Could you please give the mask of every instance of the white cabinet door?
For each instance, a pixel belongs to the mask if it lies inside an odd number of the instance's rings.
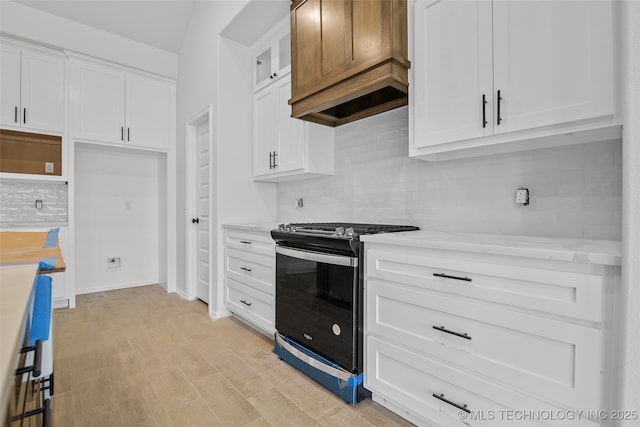
[[[21,120],[20,91],[20,81],[21,53],[20,48],[4,43],[0,43],[0,89],[1,93],[0,100],[0,124],[10,126],[20,126]]]
[[[129,74],[126,79],[126,130],[125,140],[132,145],[168,150],[171,130],[171,105],[172,101],[171,86],[165,82],[137,75]]]
[[[288,102],[291,96],[291,82],[290,75],[278,81],[275,85],[277,104],[272,107],[277,110],[278,120],[278,131],[275,167],[275,171],[280,172],[284,172],[297,169],[301,169],[305,167],[305,135],[304,130],[305,122],[291,117],[291,108]]]
[[[124,143],[125,135],[125,73],[113,68],[85,62],[75,64],[72,78],[76,85],[77,98],[74,103],[75,117],[75,138],[114,143]]]
[[[291,47],[289,23],[289,17],[283,21],[276,27],[262,38],[253,49],[253,88],[255,92],[269,85],[290,72],[291,68]]]
[[[277,118],[276,99],[278,95],[272,86],[254,95],[253,114],[253,147],[254,151],[253,156],[253,170],[254,176],[266,175],[272,172],[273,168],[273,154],[276,150],[275,146],[277,127]]]
[[[491,3],[483,0],[465,1],[445,0],[441,1],[423,0],[414,5],[414,82],[414,111],[415,147],[422,147],[493,134],[492,119],[492,52]]]
[[[495,94],[499,89],[502,99],[500,107],[501,124],[495,126],[496,133],[501,133],[613,115],[612,26],[612,6],[610,1],[515,1],[493,0]]]
[[[27,49],[22,49],[22,56],[21,84],[22,94],[21,98],[22,114],[22,127],[31,129],[60,132],[64,132],[65,102],[65,57]]]

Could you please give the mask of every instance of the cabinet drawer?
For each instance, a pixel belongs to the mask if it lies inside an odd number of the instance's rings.
[[[225,272],[227,276],[237,281],[264,292],[270,295],[274,295],[274,258],[269,256],[231,249],[227,249],[225,253]]]
[[[445,363],[415,353],[371,335],[366,335],[366,340],[364,384],[366,388],[372,390],[377,399],[381,397],[394,401],[403,406],[406,410],[429,423],[444,427],[469,425],[476,426],[562,426],[567,425],[589,427],[595,427],[595,423],[584,419],[567,422],[545,418],[543,414],[556,414],[561,412],[561,408],[550,405],[456,369]],[[434,394],[467,409],[472,413],[460,415],[462,410],[443,400],[436,398]],[[530,417],[508,418],[514,415],[513,410],[527,413]],[[540,418],[534,418],[536,413],[541,414]],[[464,424],[460,419],[466,416]]]
[[[262,254],[268,256],[275,257],[275,244],[269,232],[258,232],[234,230],[228,230],[225,234],[225,247],[244,251],[250,253]]]
[[[574,408],[600,408],[601,404],[602,330],[498,308],[463,299],[369,279],[366,284],[366,331],[401,344],[437,359],[549,400]]]
[[[589,270],[596,266],[584,266],[582,273],[576,263],[565,263],[540,260],[524,260],[506,256],[469,253],[417,248],[408,251],[404,248],[389,246],[381,247],[374,246],[367,248],[366,275],[372,277],[419,287],[552,314],[595,322],[603,322],[602,294],[605,277]]]
[[[225,279],[226,299],[226,304],[228,309],[235,314],[258,326],[270,334],[274,332],[274,301],[273,297],[227,278]]]

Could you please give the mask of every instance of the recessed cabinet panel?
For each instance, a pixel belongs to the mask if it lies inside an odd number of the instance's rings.
[[[278,122],[279,126],[277,139],[278,141],[278,148],[276,162],[279,173],[302,168],[304,165],[305,154],[304,149],[304,122],[290,117],[291,109],[288,103],[291,92],[291,88],[290,79],[285,79],[282,83],[277,85],[277,93],[278,101],[277,105],[278,113]]]
[[[22,51],[22,82],[21,86],[22,92],[22,125],[27,128],[37,130],[62,132],[64,128],[65,106],[65,62],[61,56],[55,56],[27,50]]]
[[[136,75],[127,76],[126,131],[126,141],[137,146],[168,149],[171,129],[171,88],[166,83]]]
[[[483,0],[471,1],[429,1],[415,3],[415,39],[421,41],[415,45],[416,53],[414,59],[416,76],[413,89],[415,94],[413,100],[416,119],[413,124],[415,131],[415,146],[420,147],[493,134],[493,106],[491,62],[492,49],[491,30],[491,3]]]
[[[604,116],[613,114],[613,56],[611,3],[607,1],[564,2],[560,1],[495,1],[493,7],[495,92],[501,92],[501,124],[495,126],[496,133],[500,133]]]
[[[2,94],[0,97],[1,114],[0,119],[2,125],[15,126],[19,126],[21,122],[20,99],[20,62],[21,54],[19,48],[2,42],[0,45],[0,87]]]
[[[77,118],[75,136],[79,138],[119,143],[124,142],[125,74],[116,70],[96,65],[83,63],[78,65],[76,80],[78,86],[77,91],[78,100],[77,106],[74,110]]]

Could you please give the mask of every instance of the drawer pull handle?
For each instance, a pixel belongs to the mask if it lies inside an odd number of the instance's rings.
[[[240,267],[240,269],[245,271],[250,272],[252,271],[252,269],[244,267]]]
[[[449,275],[442,273],[433,273],[433,276],[445,278],[471,282],[472,280],[471,278],[467,277],[462,277]]]
[[[246,305],[246,306],[250,306],[253,304],[250,302],[245,301],[247,300],[241,300],[240,302]]]
[[[439,394],[433,393],[432,396],[442,401],[459,409],[468,413],[471,413],[470,409],[468,409],[468,405],[466,404],[458,404],[448,399],[446,399],[442,393]]]
[[[241,240],[240,243],[245,244],[252,244],[252,243],[251,241]]]
[[[460,337],[466,339],[470,340],[473,338],[466,333],[462,333],[451,331],[447,329],[443,326],[433,326],[433,329]]]

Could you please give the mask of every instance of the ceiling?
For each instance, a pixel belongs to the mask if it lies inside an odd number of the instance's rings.
[[[118,0],[12,0],[18,3],[31,7],[130,39],[174,53],[178,53],[191,18],[196,0],[132,0],[128,1]]]

